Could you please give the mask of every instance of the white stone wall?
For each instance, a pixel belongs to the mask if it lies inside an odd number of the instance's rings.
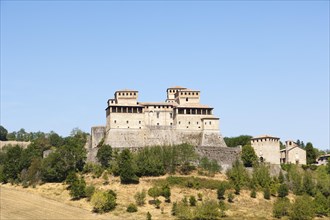
[[[298,147],[294,147],[288,151],[288,156],[287,161],[288,163],[297,164],[306,164],[306,151]]]
[[[256,154],[259,158],[262,157],[266,163],[267,162],[273,164],[280,164],[280,146],[279,139],[269,138],[261,138],[259,139],[253,139],[251,140],[251,144],[254,149]]]
[[[108,117],[109,124],[110,124],[109,128],[112,129],[144,129],[145,125],[145,114],[143,113],[111,113]]]

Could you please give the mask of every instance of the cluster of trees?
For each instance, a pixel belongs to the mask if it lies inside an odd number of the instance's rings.
[[[61,182],[65,180],[70,171],[74,172],[82,170],[84,166],[86,157],[86,151],[84,147],[86,142],[87,134],[78,129],[74,129],[72,133],[69,137],[64,138],[53,132],[49,135],[43,135],[33,140],[27,148],[23,149],[18,146],[8,146],[3,148],[0,152],[0,182],[8,182],[15,183],[22,182],[24,186],[34,185],[42,181],[47,182]],[[46,150],[50,150],[52,152],[45,158],[43,158],[43,154]]]
[[[262,191],[265,199],[276,198],[273,209],[274,217],[279,218],[283,216],[289,216],[290,219],[310,219],[317,215],[318,216],[330,216],[330,171],[329,173],[330,162],[327,167],[325,166],[320,166],[315,171],[308,168],[304,169],[300,166],[291,164],[283,166],[284,172],[280,171],[279,176],[271,176],[268,165],[260,163],[254,163],[253,167],[253,171],[250,176],[242,163],[238,159],[233,165],[232,169],[228,170],[227,175],[229,179],[229,187],[234,188],[235,194],[239,194],[240,189],[243,187],[251,190],[251,197],[256,198],[256,191]],[[217,191],[219,199],[224,199],[225,190],[229,188],[227,184],[221,184]],[[286,197],[290,191],[298,197],[293,204]]]
[[[174,173],[177,171],[183,174],[187,174],[191,171],[196,168],[194,164],[195,164],[198,158],[196,153],[194,147],[188,144],[184,144],[172,146],[165,146],[145,147],[136,152],[132,152],[127,149],[121,151],[113,150],[110,145],[106,145],[101,142],[97,155],[97,158],[101,165],[101,170],[107,169],[111,173],[115,175],[120,175],[121,183],[125,184],[134,183],[138,183],[139,177],[144,176],[160,176],[166,173]],[[214,173],[220,170],[220,166],[214,161],[210,161],[204,157],[201,161],[201,167],[210,173]],[[96,166],[89,165],[94,168],[92,168],[91,172],[100,169]]]

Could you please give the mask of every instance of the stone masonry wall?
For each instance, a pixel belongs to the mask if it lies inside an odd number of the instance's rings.
[[[230,168],[231,168],[233,162],[239,157],[242,148],[238,147],[234,148],[228,147],[208,146],[201,146],[196,148],[197,153],[202,157],[205,156],[210,159],[212,160],[213,159],[217,161],[222,167],[224,171],[225,171]]]

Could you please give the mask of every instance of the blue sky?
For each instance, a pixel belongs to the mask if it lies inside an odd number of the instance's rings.
[[[220,128],[223,136],[236,136],[242,134],[257,135],[268,134],[280,137],[283,142],[288,139],[309,141],[321,149],[329,149],[329,1],[321,1],[138,1],[1,1],[1,124],[10,131],[24,128],[28,131],[55,131],[64,136],[68,135],[73,128],[77,127],[89,132],[92,125],[105,125],[105,111],[107,99],[112,98],[114,92],[119,89],[128,88],[139,90],[139,101],[165,101],[167,87],[178,85],[201,90],[201,102],[214,107],[216,116],[220,117]]]

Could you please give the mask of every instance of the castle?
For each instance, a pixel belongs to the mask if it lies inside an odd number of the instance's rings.
[[[174,145],[184,143],[188,143],[196,147],[199,153],[218,160],[223,165],[225,160],[230,165],[238,153],[238,149],[228,148],[225,143],[219,131],[219,119],[213,115],[213,108],[200,103],[200,96],[201,92],[197,90],[193,90],[181,87],[172,87],[167,89],[167,99],[163,102],[138,102],[138,91],[134,90],[119,90],[114,93],[114,98],[108,100],[106,111],[106,126],[91,127],[91,138],[88,143],[89,159],[95,157],[97,150],[97,146],[101,141],[115,148],[128,148],[133,149],[147,146],[168,145]]]

